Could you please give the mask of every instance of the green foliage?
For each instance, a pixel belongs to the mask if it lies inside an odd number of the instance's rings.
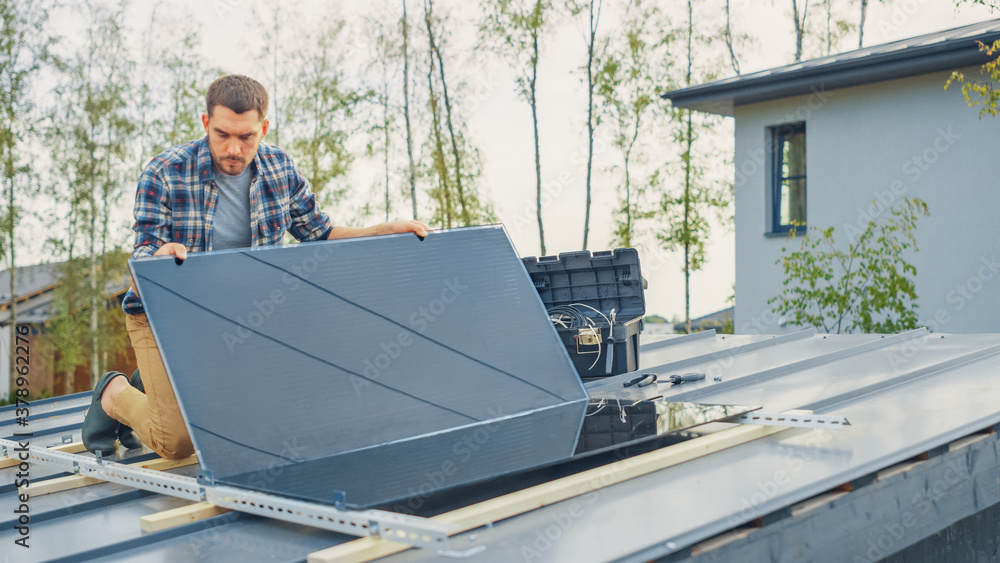
[[[541,39],[552,26],[551,17],[553,6],[550,0],[482,0],[480,4],[484,17],[480,25],[481,44],[503,57],[514,71],[517,91],[530,107],[532,115],[535,161],[536,189],[536,214],[539,230],[540,254],[545,254],[546,250],[542,214],[541,154],[538,121],[537,86],[539,60],[541,49]]]
[[[643,207],[643,199],[649,187],[657,178],[634,177],[634,166],[644,164],[646,157],[641,137],[652,132],[649,126],[659,102],[655,92],[669,85],[669,77],[661,75],[659,63],[667,56],[666,50],[674,36],[661,32],[663,22],[658,7],[647,0],[631,0],[626,7],[620,31],[613,37],[605,54],[599,62],[595,83],[597,96],[603,101],[613,132],[613,144],[621,156],[622,179],[618,186],[618,203],[614,211],[615,228],[612,246],[635,246],[637,220],[653,217],[654,212]],[[604,116],[599,116],[599,124]]]
[[[453,103],[449,92],[455,90],[456,80],[446,72],[445,64],[453,62],[446,54],[446,22],[450,17],[448,13],[440,15],[434,11],[433,2],[429,0],[425,2],[424,21],[428,41],[427,64],[428,105],[432,124],[426,147],[432,158],[432,166],[424,168],[424,176],[431,180],[432,186],[427,192],[433,207],[429,224],[446,228],[495,222],[496,218],[491,203],[479,195],[479,184],[482,173],[482,162],[477,148],[472,145],[467,136],[465,118]],[[464,85],[459,81],[457,85],[459,89]]]
[[[506,59],[516,74],[516,84],[518,93],[527,101],[533,100],[537,68],[540,54],[539,42],[542,35],[552,27],[551,15],[554,8],[551,1],[543,0],[484,0],[479,4],[484,15],[480,26],[481,44]]]
[[[374,97],[373,91],[349,87],[345,76],[344,41],[344,20],[330,15],[314,33],[303,33],[299,45],[291,54],[291,67],[295,69],[291,79],[291,92],[287,94],[284,131],[287,147],[296,158],[296,162],[324,207],[332,214],[347,192],[347,185],[337,181],[346,175],[354,159],[346,144],[352,134],[362,126],[355,113],[360,104]]]
[[[134,92],[132,79],[135,64],[129,57],[123,26],[125,7],[85,4],[80,14],[88,26],[84,45],[62,55],[56,62],[60,75],[55,91],[62,102],[49,115],[47,137],[56,179],[49,187],[51,196],[64,210],[62,225],[65,229],[65,238],[57,239],[52,246],[66,256],[73,271],[73,282],[86,279],[86,284],[67,294],[74,301],[56,309],[55,323],[66,323],[66,336],[83,337],[74,327],[83,319],[59,317],[80,316],[80,311],[86,311],[89,342],[79,342],[74,345],[89,352],[91,378],[96,380],[102,358],[116,354],[124,344],[123,330],[119,331],[113,323],[123,324],[122,315],[108,316],[103,305],[110,287],[120,284],[125,268],[124,257],[112,264],[111,257],[124,255],[120,249],[128,237],[115,217],[123,196],[127,177],[134,169],[134,139],[137,129],[128,105]]]
[[[100,354],[113,357],[130,346],[124,323],[124,317],[113,294],[128,283],[124,275],[128,254],[119,249],[97,257],[97,274],[100,286],[99,297],[94,301],[90,257],[78,257],[68,260],[59,267],[60,283],[53,292],[51,319],[45,323],[45,336],[56,352],[53,365],[53,371],[72,373],[78,365],[87,363],[91,357],[95,343]],[[96,312],[98,318],[96,340],[91,329],[91,312]],[[97,309],[91,309],[96,301]]]
[[[776,313],[788,316],[788,323],[797,326],[813,326],[826,332],[893,333],[917,327],[917,297],[913,280],[917,269],[906,260],[906,253],[917,251],[915,230],[918,217],[928,215],[927,204],[920,199],[908,198],[895,207],[887,209],[866,224],[863,230],[848,229],[850,244],[845,250],[837,246],[833,227],[822,229],[813,226],[800,238],[799,247],[777,260],[785,274],[784,289],[768,301]],[[790,240],[797,238],[794,228],[789,235]]]
[[[991,12],[995,11],[1000,10],[1000,3],[996,0],[957,0],[957,5],[960,5],[966,3],[974,5],[978,5],[983,6],[989,8]]]
[[[189,13],[165,13],[162,5],[153,8],[149,24],[143,32],[143,39],[134,74],[135,89],[133,96],[141,155],[137,163],[139,170],[154,156],[174,145],[202,137],[205,133],[200,117],[206,111],[204,94],[208,84],[223,73],[218,69],[211,68],[198,51],[201,46],[200,28],[191,28],[189,21],[194,16]]]
[[[17,265],[16,253],[23,210],[20,197],[31,195],[37,179],[31,163],[33,159],[30,145],[37,140],[33,116],[35,108],[32,98],[32,86],[45,59],[50,42],[43,33],[43,26],[47,19],[47,7],[38,1],[0,0],[0,117],[0,164],[2,168],[3,199],[7,206],[0,214],[0,255],[11,273]],[[10,296],[10,326],[17,325],[16,276],[10,275],[10,287],[4,289]],[[8,350],[14,349],[15,332],[11,330]],[[13,355],[9,355],[11,378],[15,375]]]
[[[400,21],[369,18],[366,22],[366,27],[369,31],[367,38],[372,52],[366,75],[375,77],[372,88],[374,108],[367,131],[368,137],[364,153],[370,158],[381,157],[384,177],[374,182],[373,188],[378,195],[379,203],[368,203],[362,211],[366,216],[382,210],[384,221],[390,221],[393,215],[396,197],[392,185],[392,160],[394,144],[393,140],[398,131],[392,88],[402,67],[403,50],[402,45],[402,20],[400,15]]]
[[[665,226],[655,234],[662,248],[682,253],[682,266],[685,282],[685,331],[690,332],[690,281],[692,272],[699,270],[705,264],[705,247],[711,231],[710,215],[714,215],[723,220],[732,200],[732,185],[712,181],[706,174],[706,164],[714,160],[712,150],[703,143],[696,147],[696,143],[703,132],[710,131],[718,120],[684,109],[670,106],[668,113],[672,140],[680,152],[680,158],[668,167],[669,174],[653,176],[652,183],[661,195],[656,215]],[[675,82],[686,86],[714,79],[716,64],[708,64],[695,57],[705,57],[714,38],[698,30],[702,25],[696,25],[692,0],[688,0],[685,27],[675,30],[676,38],[685,42],[684,56],[670,67],[684,73],[671,75]],[[667,183],[676,177],[676,183]]]
[[[954,70],[943,88],[947,89],[954,81],[962,85],[962,94],[969,107],[975,107],[980,106],[979,117],[981,118],[987,115],[1000,116],[1000,56],[999,56],[981,66],[981,73],[987,76],[986,80],[975,80],[967,79],[963,73]],[[989,45],[977,41],[980,51],[990,57],[1000,50],[1000,38]]]

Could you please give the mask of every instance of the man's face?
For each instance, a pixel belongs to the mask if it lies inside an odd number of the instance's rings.
[[[268,121],[260,116],[259,111],[251,110],[238,114],[223,105],[217,105],[213,108],[211,118],[206,113],[201,116],[209,141],[209,147],[214,166],[221,172],[231,175],[239,175],[248,167],[256,154],[259,143],[264,137],[268,128]]]

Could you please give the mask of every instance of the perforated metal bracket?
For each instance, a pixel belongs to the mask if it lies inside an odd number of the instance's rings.
[[[824,414],[794,415],[782,413],[770,413],[758,411],[752,411],[726,420],[726,422],[734,422],[746,424],[793,427],[834,429],[852,425],[844,416]]]
[[[458,531],[459,525],[442,523],[430,519],[377,510],[342,510],[330,505],[298,500],[217,484],[208,471],[195,478],[132,466],[112,461],[35,446],[29,449],[29,461],[55,467],[77,474],[183,499],[207,502],[219,507],[270,518],[353,535],[378,537],[418,547],[449,551],[450,547],[449,536]],[[11,451],[18,446],[16,442],[0,439],[0,447]]]

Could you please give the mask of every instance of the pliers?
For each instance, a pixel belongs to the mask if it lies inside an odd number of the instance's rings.
[[[650,385],[657,382],[658,377],[657,374],[651,373],[645,373],[623,383],[623,387],[629,387],[634,385],[638,387],[642,387]]]

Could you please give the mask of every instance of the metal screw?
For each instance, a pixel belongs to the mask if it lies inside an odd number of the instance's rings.
[[[722,377],[720,376],[715,376],[713,381],[720,382],[722,381]]]

